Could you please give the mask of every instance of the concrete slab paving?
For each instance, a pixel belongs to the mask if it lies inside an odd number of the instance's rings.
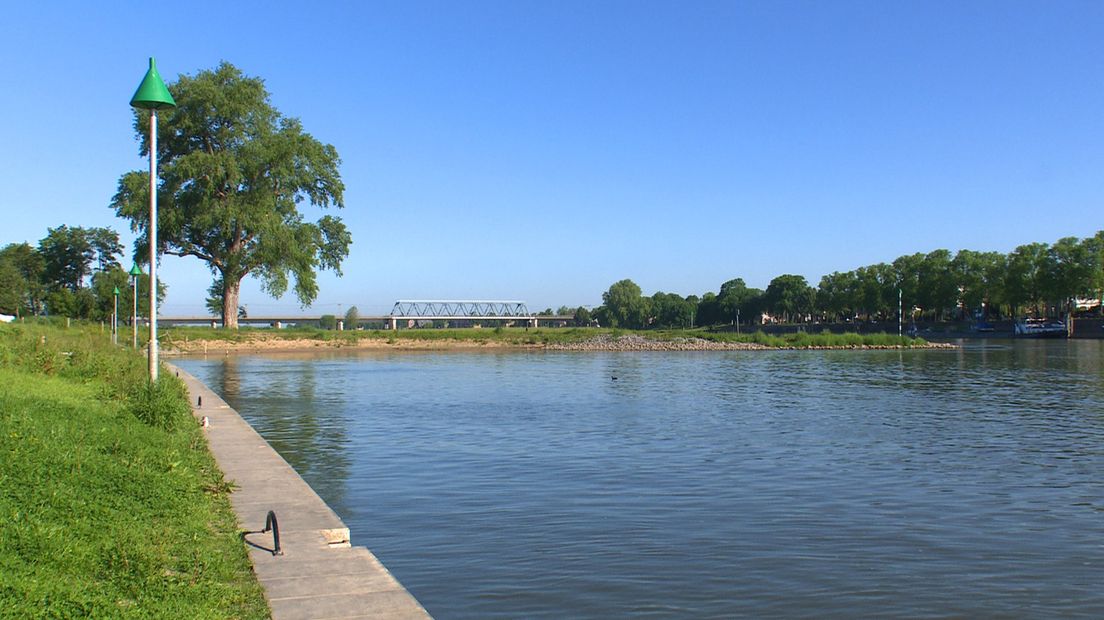
[[[350,531],[337,515],[269,444],[213,391],[185,371],[165,363],[187,386],[197,421],[207,416],[209,423],[206,432],[209,446],[226,479],[235,486],[230,499],[241,525],[256,577],[264,588],[274,620],[311,620],[371,618],[395,620],[431,618],[427,612],[367,548],[351,546]],[[282,555],[273,555],[273,533],[261,533],[269,509],[275,513],[279,527]]]
[[[283,598],[270,598],[269,601],[274,617],[346,618],[366,615],[375,618],[385,618],[400,617],[404,618],[425,617],[416,615],[409,605],[410,596],[404,592],[386,591],[385,592],[324,594],[305,597]]]

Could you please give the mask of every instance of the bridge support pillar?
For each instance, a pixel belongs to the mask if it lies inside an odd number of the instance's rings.
[[[389,323],[389,329],[395,331],[397,330],[397,319],[393,317],[391,317]]]
[[[210,323],[210,328],[213,329],[217,328],[217,321],[215,320],[211,320]]]
[[[530,321],[531,327],[536,328],[539,326],[539,322],[537,318],[534,318]]]
[[[282,329],[282,322],[278,320],[273,323],[273,327],[276,329]]]
[[[336,321],[336,327],[337,331],[344,331],[344,319],[340,318],[339,317]]]

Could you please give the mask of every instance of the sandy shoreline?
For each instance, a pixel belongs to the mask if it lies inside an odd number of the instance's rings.
[[[355,340],[336,339],[332,340],[271,338],[260,336],[237,342],[218,340],[185,340],[162,345],[162,353],[166,355],[258,353],[263,352],[298,352],[349,349],[382,351],[509,350],[586,351],[704,351],[833,350],[916,349],[947,349],[956,347],[945,343],[930,343],[917,347],[875,346],[860,345],[852,346],[770,347],[753,343],[724,343],[695,338],[680,338],[669,340],[653,340],[637,335],[626,335],[615,338],[604,335],[582,341],[570,343],[524,343],[495,340],[385,338],[362,338]]]

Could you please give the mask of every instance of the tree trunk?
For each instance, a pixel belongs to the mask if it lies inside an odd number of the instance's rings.
[[[222,322],[224,328],[238,329],[238,311],[240,292],[240,280],[236,280],[224,277],[224,289],[223,293]]]

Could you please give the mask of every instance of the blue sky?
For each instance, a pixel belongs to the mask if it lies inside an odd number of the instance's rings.
[[[804,275],[815,286],[822,275],[939,248],[1008,251],[1023,243],[1089,236],[1104,227],[1104,2],[582,2],[493,2],[351,2],[11,3],[0,22],[0,112],[6,120],[0,158],[1,244],[38,240],[59,224],[114,227],[129,245],[134,236],[107,206],[122,172],[143,168],[127,103],[153,55],[167,81],[227,62],[265,80],[275,106],[340,153],[346,190],[343,216],[355,239],[341,279],[325,274],[312,312],[338,312],[356,304],[363,314],[386,313],[396,299],[520,299],[533,308],[599,304],[610,283],[630,277],[645,290],[699,295],[736,276],[759,288],[783,272]],[[165,314],[200,314],[210,276],[201,262],[167,256],[159,273],[169,286]],[[299,310],[293,295],[275,301],[247,282],[242,299],[252,315]]]

